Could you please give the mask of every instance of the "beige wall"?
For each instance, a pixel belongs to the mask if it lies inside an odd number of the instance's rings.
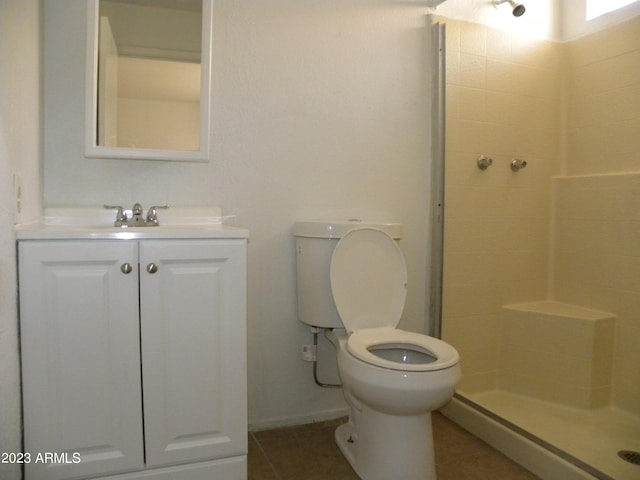
[[[41,124],[40,29],[41,6],[39,0],[1,0],[0,5],[0,282],[0,451],[10,453],[20,452],[22,439],[18,328],[15,236],[13,229],[14,223],[31,221],[40,216],[42,207]],[[21,464],[0,462],[0,477],[4,480],[19,480],[21,476]],[[14,173],[21,177],[22,189],[20,212],[16,206],[13,183]]]
[[[188,151],[198,151],[200,143],[200,105],[196,102],[170,101],[159,101],[151,99],[129,98],[120,98],[118,102],[118,147],[149,148]]]
[[[640,16],[631,21],[567,44],[521,39],[517,36],[466,23],[447,21],[449,32],[446,197],[444,337],[461,350],[464,375],[462,388],[470,392],[493,388],[500,384],[500,347],[502,343],[500,305],[548,298],[617,314],[612,400],[617,406],[640,413],[640,392],[633,369],[640,361],[640,255],[637,250],[640,233]],[[480,153],[493,157],[495,164],[484,172],[475,168],[475,159]],[[529,166],[514,175],[506,165],[512,156],[527,160]]]
[[[608,311],[617,314],[613,370],[613,400],[614,404],[640,415],[640,391],[637,368],[640,363],[640,268],[640,207],[640,173],[633,174],[603,175],[558,178],[554,181],[557,203],[555,224],[556,238],[554,255],[555,297],[561,301]]]
[[[460,349],[464,376],[462,387],[470,391],[495,387],[497,383],[501,334],[501,308],[504,304],[546,298],[548,287],[548,259],[550,178],[558,164],[560,133],[560,53],[559,44],[548,41],[529,40],[517,34],[505,32],[470,23],[447,20],[447,129],[445,223],[444,338]],[[493,157],[493,165],[483,172],[477,168],[476,159],[481,154]],[[527,167],[515,174],[510,168],[510,160],[515,157],[528,161]]]
[[[640,410],[640,386],[637,380],[637,367],[640,363],[640,241],[640,16],[626,23],[573,42],[569,45],[568,143],[566,169],[567,176],[554,181],[556,199],[555,285],[556,299],[614,312],[617,316],[614,362],[614,403],[637,414]]]
[[[576,175],[640,171],[640,17],[628,22],[569,43],[567,61],[568,68],[567,95],[568,103],[567,148],[566,175]]]

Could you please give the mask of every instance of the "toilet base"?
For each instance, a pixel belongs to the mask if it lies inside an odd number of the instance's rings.
[[[431,417],[430,412],[419,416],[392,416],[373,411],[365,406],[355,412],[353,407],[348,423],[339,426],[334,433],[337,445],[354,470],[362,480],[436,480]]]

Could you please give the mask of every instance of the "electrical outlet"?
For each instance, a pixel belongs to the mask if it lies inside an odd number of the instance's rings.
[[[309,362],[316,361],[316,347],[313,345],[303,345],[302,350],[302,359]]]

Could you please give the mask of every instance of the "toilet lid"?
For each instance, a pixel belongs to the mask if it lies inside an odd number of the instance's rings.
[[[407,270],[403,255],[396,242],[383,231],[372,228],[360,228],[351,231],[342,237],[336,246],[332,256],[330,268],[330,282],[335,305],[345,327],[350,333],[363,329],[383,327],[396,327],[403,311],[406,295]]]

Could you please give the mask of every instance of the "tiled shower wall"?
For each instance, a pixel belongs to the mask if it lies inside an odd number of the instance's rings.
[[[501,307],[507,304],[547,298],[549,270],[550,179],[559,163],[560,139],[560,45],[554,42],[524,39],[516,34],[495,30],[475,24],[446,20],[447,36],[447,131],[445,207],[445,262],[443,316],[443,337],[460,350],[464,375],[461,387],[468,392],[496,388],[498,381],[501,334]],[[480,154],[491,157],[494,164],[483,172],[475,163]],[[512,158],[524,159],[528,166],[517,173],[509,169]]]
[[[637,249],[640,240],[640,53],[640,18],[567,44],[521,38],[516,34],[497,31],[473,24],[447,21],[447,145],[445,225],[445,259],[443,336],[460,350],[464,375],[462,389],[470,393],[499,386],[501,330],[500,307],[505,304],[550,299],[612,312],[617,315],[612,399],[615,404],[634,413],[640,413],[640,390],[633,369],[640,361],[640,256]],[[494,164],[483,172],[474,165],[480,153],[494,158]],[[527,161],[528,167],[514,174],[507,166],[513,156]]]
[[[638,382],[638,367],[640,361],[640,260],[640,174],[622,174],[597,176],[565,177],[554,180],[557,204],[555,224],[556,238],[555,259],[555,295],[561,301],[616,313],[616,332],[613,365],[613,400],[616,405],[635,414],[640,414],[640,386]]]
[[[567,134],[566,175],[578,175],[640,172],[640,16],[625,23],[567,44]]]
[[[555,207],[554,293],[557,300],[614,312],[617,316],[613,376],[613,402],[618,406],[635,414],[640,414],[640,386],[636,369],[640,362],[640,193],[640,16],[628,22],[568,44],[568,86],[566,176],[554,180]]]

